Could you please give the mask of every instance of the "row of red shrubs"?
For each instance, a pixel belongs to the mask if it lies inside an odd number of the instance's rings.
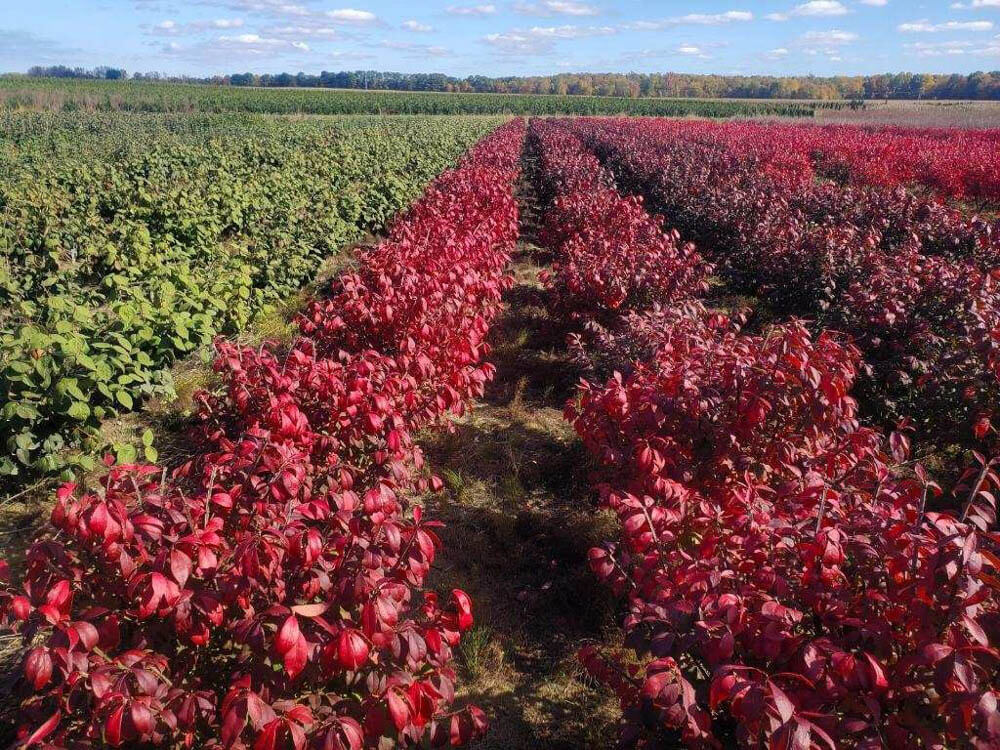
[[[997,476],[993,462],[980,457],[955,491],[960,513],[932,512],[940,488],[909,456],[909,430],[904,426],[889,437],[859,424],[857,404],[850,394],[862,366],[859,349],[830,331],[814,334],[799,320],[774,326],[760,335],[742,331],[742,317],[713,314],[696,301],[676,302],[669,308],[634,309],[577,341],[597,372],[610,377],[585,384],[566,412],[596,463],[601,502],[619,517],[620,538],[590,552],[591,568],[628,601],[623,651],[610,653],[588,646],[580,655],[591,674],[615,688],[623,706],[622,742],[629,747],[663,747],[679,737],[691,748],[727,745],[810,748],[1000,747],[997,668],[1000,657],[1000,536],[995,532]],[[565,123],[533,123],[535,141],[540,144],[550,200],[594,175],[594,163]],[[617,245],[616,229],[601,212],[568,214],[556,198],[547,211],[558,255],[575,237],[597,253]],[[582,291],[575,302],[581,316],[592,317],[593,296]],[[639,273],[633,280],[635,300],[649,293]],[[561,296],[575,293],[568,285],[556,285]]]
[[[97,487],[61,487],[49,531],[29,549],[23,578],[0,594],[1,623],[32,647],[25,658],[18,732],[23,744],[73,748],[130,745],[244,748],[359,748],[421,743],[461,745],[485,730],[485,717],[475,706],[453,712],[452,651],[472,622],[470,597],[457,589],[443,599],[422,587],[439,545],[435,526],[411,499],[441,485],[426,469],[412,434],[466,408],[493,375],[484,338],[511,281],[505,270],[518,233],[518,209],[513,193],[525,127],[518,120],[499,129],[472,149],[455,170],[444,173],[394,226],[379,247],[360,256],[358,269],[336,279],[328,296],[314,301],[298,321],[299,335],[291,346],[264,345],[259,350],[220,341],[214,366],[222,386],[200,396],[189,461],[172,471],[156,466],[113,466]]]
[[[540,237],[542,244],[559,250],[550,270],[543,280],[548,284],[555,304],[566,312],[596,319],[658,304],[666,304],[707,291],[707,280],[712,270],[690,244],[681,244],[678,233],[664,234],[661,218],[647,215],[641,197],[622,197],[614,187],[614,179],[592,154],[584,150],[575,137],[559,128],[533,126],[528,145],[537,155],[540,199],[548,206]]]
[[[795,155],[780,150],[783,130],[756,125],[754,139],[718,139],[710,142],[689,136],[681,125],[667,121],[586,120],[566,126],[595,150],[626,190],[642,194],[708,257],[736,290],[759,296],[780,315],[807,315],[823,326],[849,333],[863,352],[866,366],[858,387],[867,407],[887,426],[909,416],[939,444],[956,443],[983,448],[982,437],[993,434],[992,425],[1000,416],[1000,228],[904,191],[873,188],[847,189],[829,182],[815,182],[811,170],[798,171]],[[697,132],[732,127],[708,124],[692,128]]]

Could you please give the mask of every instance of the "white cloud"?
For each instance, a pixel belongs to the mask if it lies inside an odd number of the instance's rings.
[[[677,46],[674,50],[677,54],[686,56],[697,57],[701,59],[711,59],[711,56],[706,53],[700,46],[694,44],[686,43]]]
[[[993,41],[984,44],[976,42],[960,40],[955,40],[936,42],[922,42],[908,43],[903,45],[909,52],[923,58],[966,56],[1000,56],[1000,36],[996,36]]]
[[[429,57],[446,57],[452,54],[450,50],[444,47],[435,45],[419,44],[411,42],[382,40],[381,46],[388,49],[400,50],[408,54],[407,56],[420,58]]]
[[[831,30],[829,31],[809,31],[799,37],[800,41],[807,43],[813,43],[823,45],[837,45],[848,44],[858,40],[859,36],[855,33],[838,30]]]
[[[218,40],[224,42],[230,42],[244,44],[272,44],[276,45],[282,43],[278,40],[262,38],[259,34],[251,33],[247,33],[236,36],[229,36],[225,35],[218,37]]]
[[[314,25],[316,26],[300,25],[287,25],[267,29],[266,33],[272,36],[282,37],[299,38],[305,37],[310,38],[330,40],[339,38],[343,35],[338,30],[330,26]]]
[[[482,16],[496,14],[496,6],[492,4],[483,4],[481,5],[464,6],[454,5],[447,7],[446,12],[453,15],[470,16]]]
[[[311,11],[302,5],[292,3],[287,0],[202,0],[202,4],[209,5],[216,5],[234,10],[257,13],[299,16],[309,15]]]
[[[925,42],[909,43],[904,45],[904,48],[921,57],[937,57],[951,55],[960,55],[967,54],[974,45],[971,41],[957,41],[937,42],[933,43]]]
[[[401,24],[402,28],[413,32],[424,33],[433,31],[433,27],[415,20],[407,20]]]
[[[375,14],[369,11],[361,10],[350,8],[345,8],[333,10],[325,11],[324,15],[337,23],[358,24],[367,24],[375,22],[377,18]]]
[[[859,0],[860,3],[864,5],[878,7],[883,7],[888,5],[888,0]]]
[[[234,29],[243,27],[244,21],[238,18],[229,19],[222,18],[206,21],[193,21],[182,24],[170,19],[160,22],[151,26],[145,27],[146,33],[157,36],[177,36],[185,34],[194,34],[201,33],[211,30],[217,30]]]
[[[966,22],[956,21],[949,21],[935,24],[925,19],[901,24],[897,27],[898,31],[906,33],[931,33],[943,31],[990,31],[995,27],[991,21],[970,21]]]
[[[553,46],[551,40],[540,40],[525,32],[512,31],[510,32],[490,34],[483,38],[485,42],[501,54],[510,55],[539,55],[551,53]]]
[[[832,58],[840,53],[843,46],[856,42],[860,37],[855,33],[835,29],[826,31],[810,31],[803,34],[795,40],[794,46],[804,54],[812,56],[821,55],[826,55]]]
[[[795,7],[790,13],[795,16],[841,16],[846,14],[850,11],[838,0],[811,0]]]
[[[505,55],[546,55],[553,52],[555,40],[568,40],[611,35],[618,32],[614,27],[606,26],[597,27],[593,26],[588,27],[569,25],[548,27],[533,27],[529,29],[516,29],[503,33],[488,34],[483,40],[499,53]]]
[[[786,58],[790,54],[788,48],[775,48],[764,54],[764,58],[772,60],[780,60]]]
[[[528,15],[550,16],[555,15],[584,16],[594,16],[599,14],[599,9],[591,4],[569,0],[542,0],[538,2],[519,2],[514,5],[515,12]]]
[[[958,2],[952,3],[950,7],[953,9],[974,9],[990,7],[989,8],[995,7],[1000,8],[1000,0],[972,0],[972,2],[966,3]]]
[[[724,13],[714,14],[703,14],[697,13],[651,21],[638,21],[625,24],[621,28],[632,30],[645,31],[653,31],[685,25],[694,25],[715,26],[738,22],[748,22],[754,19],[753,13],[748,11],[729,11]]]
[[[826,17],[841,16],[851,13],[849,9],[838,0],[811,0],[794,7],[790,11],[769,13],[765,17],[769,20],[781,22],[787,21],[794,17]]]
[[[597,27],[592,26],[586,27],[568,25],[554,27],[532,27],[528,33],[534,36],[541,38],[576,39],[597,36],[604,36],[616,33],[615,28],[607,26]]]
[[[222,35],[216,38],[216,43],[224,47],[236,49],[249,54],[262,54],[284,49],[288,50],[293,49],[309,53],[310,49],[307,43],[300,41],[283,39],[271,37],[265,37],[256,33],[246,33],[238,35]]]

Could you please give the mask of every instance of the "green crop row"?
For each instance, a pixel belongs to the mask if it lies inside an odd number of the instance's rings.
[[[0,107],[55,111],[244,112],[274,114],[319,114],[516,115],[620,115],[728,117],[769,115],[780,116],[813,116],[816,105],[807,102],[606,97],[571,95],[483,94],[274,88],[270,89],[154,82],[8,78],[0,80]]]
[[[263,311],[293,294],[313,277],[320,263],[369,231],[378,230],[422,191],[424,185],[500,121],[480,118],[393,118],[268,118],[249,116],[194,116],[9,113],[0,119],[0,377],[3,399],[0,438],[8,449],[0,464],[6,484],[18,484],[27,476],[91,464],[98,425],[152,395],[170,396],[173,388],[167,368],[174,360],[208,344],[215,335],[238,333]]]

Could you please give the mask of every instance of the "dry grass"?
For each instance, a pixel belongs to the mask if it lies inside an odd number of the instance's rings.
[[[837,111],[819,109],[812,121],[818,124],[899,125],[913,127],[948,128],[1000,128],[1000,102],[988,101],[890,101],[886,102],[868,102],[864,110],[845,109]]]
[[[582,675],[574,653],[586,641],[614,638],[616,615],[614,600],[587,569],[587,549],[613,533],[614,518],[597,510],[587,479],[588,463],[582,447],[560,411],[578,376],[563,354],[564,330],[549,315],[537,277],[538,268],[526,254],[514,267],[518,283],[508,296],[509,310],[493,331],[494,360],[499,372],[481,404],[448,434],[429,436],[423,443],[432,467],[445,479],[447,492],[430,502],[431,514],[447,523],[441,534],[444,548],[431,583],[436,589],[464,588],[474,600],[477,628],[464,639],[460,652],[459,698],[478,704],[490,715],[492,729],[479,748],[601,748],[613,745],[618,712],[615,697]]]
[[[530,244],[536,223],[531,192],[522,195],[522,249],[514,265],[515,286],[506,296],[507,310],[490,334],[497,375],[472,413],[454,424],[452,433],[430,435],[422,442],[432,468],[445,479],[446,492],[430,501],[431,514],[447,524],[441,531],[443,547],[430,582],[439,591],[458,586],[472,596],[477,625],[460,646],[459,701],[477,703],[490,717],[491,730],[476,748],[514,750],[542,748],[605,748],[615,745],[619,709],[615,695],[583,674],[574,654],[583,643],[595,641],[617,645],[619,612],[615,600],[588,570],[587,550],[615,533],[613,515],[598,510],[587,476],[590,467],[582,445],[562,415],[563,404],[571,397],[580,374],[565,355],[565,323],[552,315],[550,302],[537,277],[547,254]]]

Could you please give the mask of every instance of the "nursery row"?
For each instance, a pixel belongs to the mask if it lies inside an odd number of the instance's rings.
[[[1000,200],[1000,130],[912,129],[897,127],[821,126],[749,122],[710,123],[706,122],[670,123],[663,121],[657,124],[676,131],[677,137],[722,150],[750,153],[761,162],[794,172],[803,177],[818,176],[844,184],[890,188],[905,186],[946,199],[969,200],[993,206]]]
[[[268,88],[245,86],[190,84],[143,81],[112,81],[0,77],[0,109],[22,109],[71,112],[86,111],[169,112],[292,114],[467,115],[617,115],[725,117],[770,115],[775,116],[812,117],[818,108],[839,109],[844,102],[826,102],[708,99],[538,94],[453,93],[441,91],[347,90],[335,88],[285,87]],[[354,73],[355,85],[362,82],[362,73]],[[426,83],[434,85],[433,76]]]
[[[599,319],[606,315],[668,303],[705,292],[711,269],[689,245],[681,245],[678,234],[663,234],[661,218],[648,216],[639,197],[622,198],[614,186],[614,179],[573,135],[557,127],[545,127],[534,121],[528,146],[536,154],[539,172],[539,196],[547,206],[541,241],[558,252],[551,270],[544,279],[555,293],[554,299],[564,312]]]
[[[776,130],[785,145],[798,144],[811,158],[819,174],[841,182],[888,187],[908,185],[929,190],[942,197],[996,204],[1000,201],[1000,130],[964,130],[960,129],[920,130],[895,127],[869,128],[842,126],[794,129],[779,126]]]
[[[60,488],[49,532],[28,551],[23,579],[5,589],[0,599],[3,625],[24,638],[23,699],[16,716],[22,741],[54,747],[165,745],[207,748],[357,748],[404,744],[461,745],[485,730],[484,714],[473,706],[454,712],[452,651],[472,622],[470,598],[458,589],[443,599],[422,587],[440,542],[414,498],[441,485],[427,470],[413,434],[465,409],[492,376],[485,336],[512,281],[505,270],[519,230],[514,194],[524,126],[514,121],[479,142],[454,170],[442,174],[377,247],[359,253],[357,269],[340,276],[298,319],[299,335],[288,348],[217,343],[218,390],[200,394],[190,460],[172,471],[152,465],[114,466],[99,486]]]
[[[994,492],[1000,483],[992,463],[982,458],[956,491],[965,500],[959,514],[930,512],[928,498],[941,492],[920,466],[909,463],[909,428],[888,436],[861,426],[851,390],[861,369],[860,351],[838,334],[811,331],[796,320],[755,335],[741,330],[741,317],[712,313],[696,300],[673,294],[669,307],[651,306],[632,290],[633,305],[593,309],[589,292],[580,297],[579,317],[589,325],[576,344],[601,379],[585,383],[566,411],[596,464],[595,481],[603,503],[619,516],[621,539],[590,551],[591,569],[628,601],[623,654],[586,647],[580,655],[589,672],[616,690],[623,704],[623,745],[661,748],[680,738],[690,747],[722,746],[824,748],[994,747],[1000,740],[995,672],[1000,642],[1000,587]],[[547,235],[560,265],[585,243],[595,256],[614,249],[621,229],[601,213],[566,210],[576,189],[614,192],[606,176],[563,124],[533,123],[532,141],[539,147]],[[549,282],[561,300],[571,290],[555,272]],[[639,271],[627,288],[656,290]],[[655,230],[658,218],[638,215],[633,221]],[[660,233],[658,242],[678,247],[673,235]]]
[[[887,425],[911,415],[937,444],[969,441],[989,434],[1000,397],[1000,341],[995,333],[1000,325],[1000,288],[995,268],[1000,258],[1000,235],[995,228],[899,190],[853,189],[822,183],[757,157],[752,147],[707,145],[687,137],[675,122],[589,121],[563,125],[584,139],[628,191],[644,194],[684,239],[693,241],[736,289],[757,295],[779,313],[808,315],[824,325],[850,334],[864,354],[865,369],[859,383],[861,395]]]
[[[0,390],[3,399],[0,438],[7,454],[0,461],[0,476],[58,470],[68,462],[89,464],[88,452],[73,454],[104,420],[152,395],[171,395],[173,386],[166,369],[177,358],[208,344],[215,335],[240,332],[260,313],[298,291],[342,247],[381,227],[497,121],[457,118],[444,123],[406,117],[397,121],[274,120],[246,117],[65,116],[10,115],[0,122],[0,163],[8,167],[0,184]]]

